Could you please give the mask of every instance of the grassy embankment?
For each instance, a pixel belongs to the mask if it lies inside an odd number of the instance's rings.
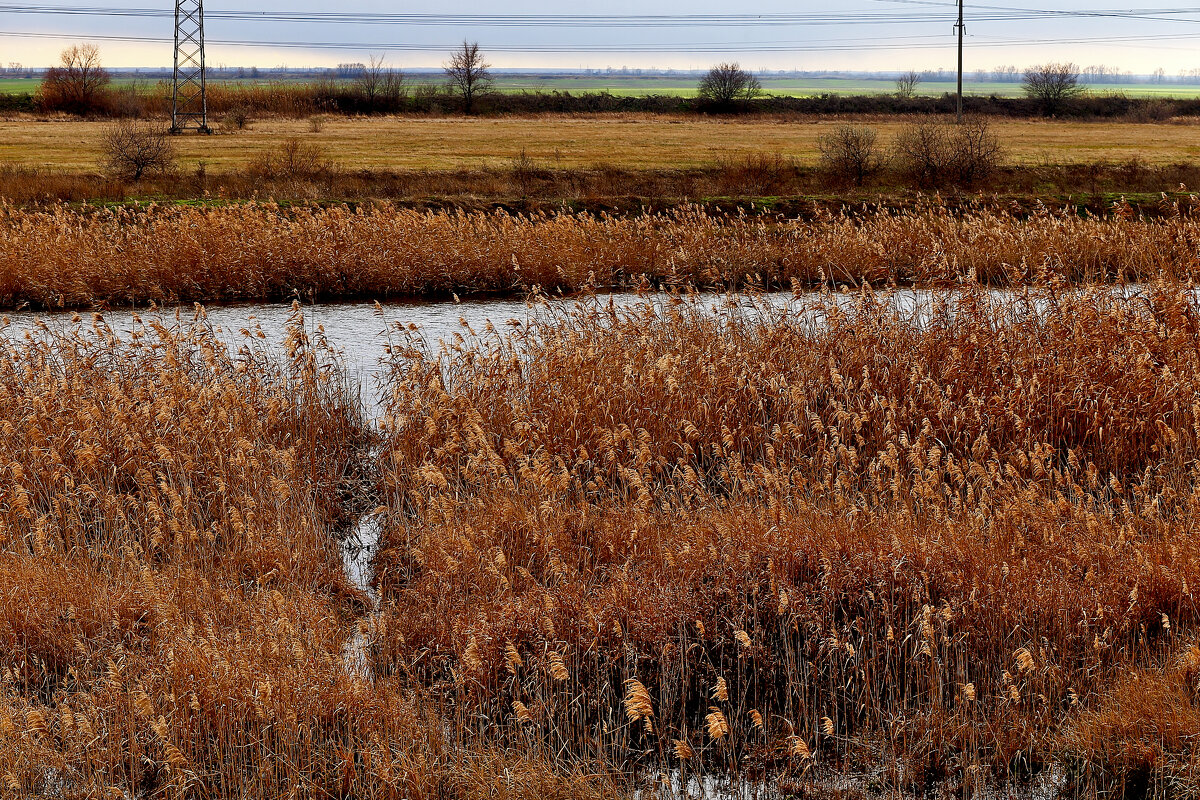
[[[526,209],[567,204],[575,208],[635,210],[698,202],[713,204],[759,200],[790,213],[803,214],[805,197],[833,207],[866,203],[891,207],[911,206],[919,191],[976,192],[1029,206],[1038,198],[1052,205],[1085,205],[1100,212],[1123,194],[1141,205],[1200,184],[1192,124],[1180,121],[1160,124],[993,120],[1002,155],[1001,167],[961,187],[952,180],[926,185],[911,175],[892,144],[913,121],[889,117],[702,119],[631,114],[619,115],[466,118],[274,119],[253,121],[249,129],[210,137],[188,136],[176,139],[177,169],[167,174],[151,173],[137,183],[108,177],[102,166],[102,138],[109,123],[23,118],[0,122],[0,194],[19,204],[60,201],[121,202],[132,199],[215,202],[255,198],[294,202],[387,199],[408,203],[476,208],[493,204]],[[847,124],[874,127],[884,168],[857,187],[845,174],[831,174],[820,165],[820,138]]]

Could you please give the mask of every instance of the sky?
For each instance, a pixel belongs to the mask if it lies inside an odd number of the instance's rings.
[[[407,0],[402,4],[377,0],[342,0],[333,4],[308,0],[211,0],[206,4],[208,60],[211,65],[317,67],[382,56],[389,65],[403,69],[440,66],[450,48],[465,39],[479,42],[494,68],[703,68],[730,59],[754,70],[924,70],[955,67],[954,4],[943,0],[749,0],[737,3],[702,0],[640,0],[568,5],[540,0],[480,3],[460,0]],[[1200,6],[1171,5],[1172,0],[1151,0],[1138,6],[1103,0],[1057,0],[1041,7],[1028,0],[994,0],[966,6],[966,72],[1010,64],[1020,67],[1052,60],[1109,65],[1140,74],[1163,68],[1169,76],[1200,66]],[[173,4],[170,0],[0,0],[0,67],[14,62],[39,68],[53,63],[63,46],[88,40],[100,46],[107,67],[166,66],[172,62]],[[304,15],[346,14],[341,23]],[[464,15],[493,15],[492,20],[462,19]],[[562,16],[593,16],[593,20],[563,20]],[[555,15],[534,24],[529,15]],[[115,14],[116,9],[134,9],[134,15]],[[280,20],[279,12],[302,17]],[[29,13],[49,7],[58,13]]]

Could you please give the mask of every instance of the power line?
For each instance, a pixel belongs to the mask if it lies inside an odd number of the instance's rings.
[[[921,23],[925,24],[957,20],[953,10],[940,14],[902,14],[890,12],[813,12],[738,14],[567,15],[563,14],[452,14],[361,12],[293,12],[283,11],[207,10],[206,18],[223,20],[333,24],[397,24],[409,26],[551,27],[742,27],[793,25],[883,25]],[[973,15],[973,21],[1022,21],[1066,17],[1108,18],[1174,22],[1199,22],[1184,17],[1200,14],[1200,7],[1173,7],[1130,10],[1116,9],[1043,9],[985,5],[974,7],[984,13]],[[98,16],[159,17],[171,16],[170,10],[154,8],[103,6],[63,6],[28,4],[0,4],[0,12],[52,16]],[[914,0],[879,0],[927,7],[954,9],[952,5]]]
[[[600,53],[749,53],[794,52],[800,49],[817,52],[944,49],[944,37],[931,37],[940,41],[873,46],[871,42],[827,45],[811,41],[792,41],[758,45],[714,43],[696,46],[684,43],[601,45],[552,45],[488,46],[488,52],[515,53],[572,53],[577,52]],[[207,43],[228,46],[308,49],[317,50],[420,52],[443,52],[454,49],[458,44],[427,45],[423,44],[350,42],[333,43],[272,40],[219,40],[210,38]],[[1057,44],[1110,44],[1200,39],[1199,32],[1161,35],[992,40],[985,39],[976,46],[987,48]],[[169,43],[171,38],[146,36],[48,33],[42,32],[0,31],[0,36],[48,39],[77,39],[130,42]]]

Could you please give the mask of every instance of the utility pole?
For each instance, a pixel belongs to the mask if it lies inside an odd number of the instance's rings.
[[[958,35],[958,62],[957,85],[957,122],[961,124],[963,117],[963,73],[964,61],[963,56],[965,27],[964,22],[964,0],[958,0],[958,20],[955,27]]]
[[[180,133],[190,127],[195,127],[200,133],[212,133],[207,120],[203,0],[176,0],[175,11],[174,64],[172,100],[172,133]]]

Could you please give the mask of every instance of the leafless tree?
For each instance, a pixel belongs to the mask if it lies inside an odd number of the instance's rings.
[[[738,100],[752,100],[763,92],[761,84],[754,75],[744,70],[736,63],[723,63],[715,66],[702,78],[698,86],[699,99],[720,107],[728,107]]]
[[[382,56],[371,56],[368,63],[362,66],[357,72],[354,79],[354,85],[360,95],[368,106],[373,106],[382,89],[385,79],[386,68]]]
[[[147,171],[165,172],[171,169],[175,162],[174,145],[167,127],[124,119],[113,124],[104,134],[103,141],[104,165],[110,174],[123,179],[139,181]]]
[[[862,186],[865,181],[881,169],[882,161],[877,144],[878,134],[872,127],[844,125],[821,137],[818,142],[822,165],[834,178],[851,181],[857,186]]]
[[[1029,68],[1024,72],[1023,89],[1027,97],[1039,102],[1047,114],[1057,113],[1067,102],[1083,93],[1084,89],[1080,84],[1078,67],[1072,63],[1048,63]]]
[[[42,105],[48,109],[80,114],[88,114],[102,110],[110,79],[108,72],[101,65],[99,48],[92,44],[74,45],[62,51],[59,65],[46,71],[40,91]]]
[[[915,71],[911,71],[901,74],[896,81],[897,96],[904,98],[910,98],[915,96],[917,86],[921,83],[922,79],[921,75]]]
[[[490,92],[493,87],[493,79],[490,72],[490,65],[486,62],[477,42],[473,43],[464,41],[459,49],[452,53],[450,59],[444,67],[451,89],[461,97],[465,113],[469,114],[473,112],[475,102],[477,98]]]
[[[381,96],[394,104],[408,95],[408,91],[405,74],[397,70],[390,69],[385,73],[383,84],[380,91]]]

